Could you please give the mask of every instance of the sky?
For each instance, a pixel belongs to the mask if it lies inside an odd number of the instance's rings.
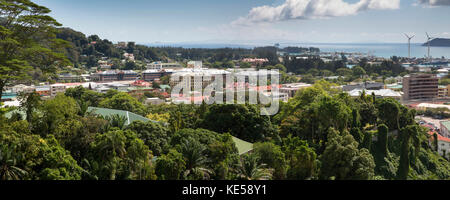
[[[33,0],[37,4],[45,6],[53,11],[49,14],[65,26],[90,35],[94,34],[114,42],[123,41],[134,41],[141,44],[156,43],[223,43],[237,44],[299,42],[304,43],[401,43],[406,41],[404,33],[417,36],[411,42],[416,43],[426,42],[426,31],[433,37],[443,37],[450,38],[450,0],[126,0]]]

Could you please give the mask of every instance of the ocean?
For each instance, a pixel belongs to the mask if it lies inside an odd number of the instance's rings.
[[[280,48],[289,46],[308,47],[313,47],[320,48],[321,52],[336,52],[357,53],[361,53],[373,55],[379,57],[389,58],[393,56],[406,57],[408,56],[408,45],[405,43],[293,43],[291,44],[287,43],[281,43]],[[148,44],[148,46],[165,46],[189,48],[226,48],[224,47],[233,48],[253,48],[259,46],[270,46],[274,44],[243,45],[235,44],[212,44],[176,43],[170,43],[166,44],[160,43],[155,44]],[[421,44],[417,43],[413,43],[411,46],[411,57],[415,57],[419,58],[427,56],[427,47]],[[437,58],[445,57],[446,58],[450,58],[450,47],[431,47],[430,53],[432,57]]]

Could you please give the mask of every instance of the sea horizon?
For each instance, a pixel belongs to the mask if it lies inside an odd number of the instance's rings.
[[[283,43],[279,43],[281,49],[282,48],[290,46],[305,47],[312,47],[319,48],[323,52],[334,52],[357,53],[361,53],[368,54],[379,57],[389,58],[393,56],[408,57],[408,43],[388,42],[384,42],[346,43],[327,43],[301,42]],[[207,49],[222,48],[242,48],[251,49],[257,47],[270,46],[274,46],[276,43],[255,43],[251,44],[249,43],[245,44],[227,43],[203,43],[187,42],[173,43],[159,42],[157,43],[147,43],[143,45],[154,47],[171,47],[194,48],[203,48]],[[411,57],[421,58],[422,57],[426,57],[428,53],[428,48],[421,43],[411,43]],[[430,47],[430,55],[435,58],[450,58],[450,47]]]

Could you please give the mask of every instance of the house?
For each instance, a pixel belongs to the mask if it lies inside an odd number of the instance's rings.
[[[187,63],[187,67],[190,68],[197,69],[201,69],[203,65],[202,66],[202,61],[190,61]]]
[[[289,98],[293,98],[297,92],[298,91],[302,89],[307,88],[312,86],[311,84],[301,83],[292,83],[288,84],[283,84],[281,88],[279,89],[280,93],[287,93]]]
[[[437,133],[432,131],[429,132],[430,137],[431,135],[430,140],[434,140],[434,134],[438,135],[437,136],[438,141],[437,144],[437,150],[439,154],[440,155],[447,158],[448,159],[450,159],[450,138],[444,137]]]
[[[253,66],[260,66],[264,64],[265,63],[269,62],[270,61],[266,58],[245,58],[241,60],[243,61],[242,62],[250,63]]]
[[[377,90],[379,90],[384,88],[384,83],[374,82],[368,82],[366,83],[360,83],[348,85],[343,86],[343,91],[351,91],[357,89]]]
[[[145,104],[157,105],[164,104],[165,102],[165,101],[159,98],[148,98],[145,100]]]
[[[88,107],[88,108],[87,112],[92,113],[99,115],[103,117],[110,117],[114,115],[118,115],[126,118],[125,125],[127,126],[136,121],[148,122],[161,123],[161,122],[151,120],[140,115],[127,111],[110,109],[93,107]],[[251,152],[253,149],[253,144],[242,140],[238,138],[234,137],[231,138],[234,142],[238,150],[239,155],[242,155]]]
[[[440,124],[440,128],[441,134],[445,137],[450,138],[450,121],[441,121]]]
[[[50,86],[36,86],[36,93],[37,93],[41,96],[50,96],[51,94],[50,90]]]

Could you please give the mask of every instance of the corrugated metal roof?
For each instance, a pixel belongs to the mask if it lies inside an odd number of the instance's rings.
[[[150,119],[144,117],[128,111],[118,110],[102,108],[93,107],[89,107],[87,111],[90,112],[100,115],[104,117],[115,115],[123,116],[127,118],[127,122],[126,125],[128,125],[135,121],[141,121],[146,122],[151,121],[156,123],[160,123],[159,122],[150,120]]]
[[[234,137],[232,138],[238,150],[240,156],[241,155],[247,153],[253,149],[253,144],[242,140],[238,138]]]

